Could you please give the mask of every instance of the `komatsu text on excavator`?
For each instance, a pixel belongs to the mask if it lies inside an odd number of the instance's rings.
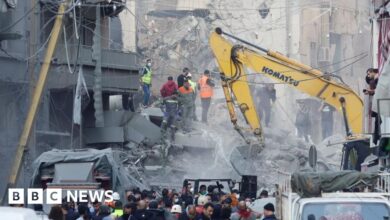
[[[259,144],[256,151],[260,152],[264,146],[263,132],[250,90],[245,68],[250,69],[256,73],[261,74],[279,82],[287,84],[304,93],[322,100],[335,108],[343,115],[347,139],[354,143],[344,144],[344,157],[342,166],[346,169],[356,169],[360,170],[360,166],[369,150],[369,144],[366,144],[367,140],[359,137],[362,133],[364,108],[362,99],[347,85],[339,78],[331,74],[324,73],[316,69],[289,58],[277,52],[260,47],[227,33],[223,32],[221,28],[217,28],[210,36],[210,45],[218,63],[223,89],[226,99],[232,123],[242,136],[247,140],[244,134],[245,129],[241,128],[237,123],[237,118],[234,105],[238,106],[256,139]],[[351,166],[349,160],[349,152],[353,148],[364,149],[362,155],[358,156],[358,161]],[[234,45],[226,38],[231,38],[243,44],[244,45]]]

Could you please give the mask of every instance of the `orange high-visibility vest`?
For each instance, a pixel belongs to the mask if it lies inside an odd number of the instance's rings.
[[[183,87],[185,86],[183,86],[179,88],[179,92],[182,94],[186,94],[193,93],[193,90],[190,86],[188,90]]]
[[[208,78],[207,76],[203,76],[199,79],[200,91],[200,97],[203,98],[211,98],[213,95],[213,88],[207,84],[207,80]]]

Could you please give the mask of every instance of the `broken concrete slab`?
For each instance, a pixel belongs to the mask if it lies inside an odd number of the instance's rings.
[[[87,145],[90,144],[112,143],[123,143],[124,141],[124,134],[123,127],[104,127],[102,128],[88,128],[84,129],[84,140]]]
[[[108,127],[118,127],[122,126],[128,121],[132,118],[135,113],[128,111],[104,111],[104,116],[105,126]]]
[[[175,137],[175,145],[180,145],[184,147],[188,147],[199,148],[208,149],[213,148],[213,146],[210,141],[208,141],[203,137],[202,133],[198,132],[192,132],[188,133],[176,132]]]
[[[148,107],[150,108],[143,109],[141,112],[142,115],[146,115],[154,117],[163,117],[164,115],[161,109],[162,108],[152,107]]]
[[[130,134],[130,138],[134,138],[134,140],[138,140],[138,142],[141,138],[141,134],[146,140],[143,142],[148,145],[153,145],[157,143],[161,140],[162,133],[160,127],[157,126],[144,117],[144,116],[136,114],[133,117],[127,124],[126,127],[126,135]],[[138,134],[133,134],[130,132],[138,132]],[[132,141],[129,139],[127,139],[127,141]]]
[[[125,130],[125,140],[128,141],[133,142],[137,144],[140,144],[146,140],[146,138],[143,134],[139,132],[135,129],[132,127],[126,127]]]
[[[160,127],[163,120],[164,113],[162,112],[161,108],[154,107],[150,107],[141,111],[141,115],[142,115],[148,118],[151,122]]]

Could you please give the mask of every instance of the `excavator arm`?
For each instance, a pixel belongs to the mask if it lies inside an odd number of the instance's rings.
[[[230,115],[232,122],[238,130],[234,100],[243,114],[246,121],[252,131],[262,144],[264,143],[260,121],[254,103],[250,90],[245,68],[250,69],[256,73],[263,75],[279,82],[287,84],[296,89],[313,97],[318,98],[329,104],[343,114],[347,136],[362,133],[363,113],[363,103],[360,97],[350,88],[346,85],[334,79],[331,75],[322,73],[321,71],[300,63],[276,52],[259,47],[227,33],[224,33],[219,27],[210,35],[210,46],[218,63],[222,81],[222,85]],[[230,37],[260,51],[254,50],[242,45],[233,45],[225,36]]]

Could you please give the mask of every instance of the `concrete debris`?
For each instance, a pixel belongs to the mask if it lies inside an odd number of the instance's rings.
[[[146,116],[153,117],[157,117],[162,118],[164,115],[161,109],[162,108],[150,107],[149,108],[143,109],[141,112],[141,114]]]
[[[199,148],[204,150],[207,149],[213,148],[214,144],[211,138],[205,138],[203,133],[202,133],[198,131],[194,131],[189,133],[185,133],[177,132],[175,135],[175,145],[177,145],[189,148]]]
[[[129,141],[136,140],[136,143],[140,143],[140,140],[144,141],[145,144],[150,146],[155,144],[159,142],[161,139],[161,132],[160,128],[141,115],[134,115],[134,116],[126,126],[126,131],[127,137],[126,141]],[[143,136],[141,139],[141,135]]]
[[[124,134],[123,127],[103,127],[99,128],[86,128],[84,131],[84,138],[85,142],[87,145],[99,143],[99,144],[106,143],[115,143],[122,144],[124,141]]]
[[[129,111],[104,111],[104,121],[106,122],[105,125],[107,127],[118,127],[122,126],[127,122],[133,117],[134,113]]]
[[[142,144],[146,139],[146,138],[142,133],[138,132],[135,128],[127,126],[125,130],[125,140],[128,141],[138,144]]]

